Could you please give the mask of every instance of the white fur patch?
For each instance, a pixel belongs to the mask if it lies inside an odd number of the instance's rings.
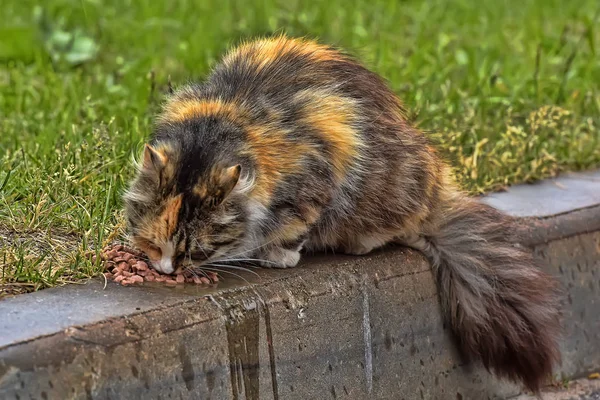
[[[219,222],[223,224],[227,224],[233,221],[236,217],[236,215],[234,214],[230,215],[227,215],[220,219]]]
[[[132,190],[125,192],[124,196],[123,196],[126,201],[136,202],[141,203],[148,203],[151,199],[149,195],[149,193],[144,193],[137,191],[130,191]]]
[[[245,194],[249,192],[254,188],[255,182],[255,178],[253,175],[247,174],[245,175],[240,177],[234,189],[235,193],[240,194]]]
[[[354,255],[362,255],[370,253],[373,250],[382,246],[392,239],[388,236],[379,236],[373,235],[371,236],[363,236],[356,239],[356,242],[351,244],[345,248],[346,253]]]
[[[298,251],[290,250],[276,247],[269,250],[268,254],[266,256],[268,262],[261,262],[262,265],[266,267],[287,268],[296,266],[298,263],[301,257],[300,253]]]
[[[248,214],[248,220],[255,223],[262,221],[267,213],[268,209],[258,201],[249,198],[246,206],[246,210]]]
[[[158,262],[153,262],[154,267],[160,272],[166,274],[170,274],[174,272],[174,267],[172,261],[174,254],[174,247],[172,242],[168,242],[162,246],[161,245],[162,257]]]
[[[299,261],[301,256],[299,252],[297,251],[282,249],[282,256],[280,260],[282,264],[286,267],[293,267],[297,265]]]

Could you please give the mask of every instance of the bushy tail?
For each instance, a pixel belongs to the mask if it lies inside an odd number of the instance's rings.
[[[414,245],[426,254],[432,262],[437,279],[442,306],[463,355],[468,360],[480,360],[487,369],[503,377],[522,382],[532,391],[538,392],[545,379],[551,376],[553,365],[561,359],[556,341],[560,330],[558,288],[557,281],[537,268],[533,255],[527,250],[515,245],[516,233],[514,220],[491,207],[468,198],[455,199],[437,218],[436,228],[426,236],[420,237]]]

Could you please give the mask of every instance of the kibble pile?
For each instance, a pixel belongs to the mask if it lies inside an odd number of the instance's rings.
[[[208,285],[219,281],[217,274],[213,272],[194,273],[193,271],[179,269],[172,275],[167,275],[161,274],[152,268],[146,261],[145,255],[137,250],[118,244],[105,247],[100,254],[101,259],[104,263],[106,271],[104,274],[107,278],[124,285],[147,282],[164,282],[166,285],[173,286],[180,284],[190,283],[200,285]]]

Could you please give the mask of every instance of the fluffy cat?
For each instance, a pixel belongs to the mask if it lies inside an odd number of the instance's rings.
[[[514,220],[496,210],[462,194],[450,177],[449,169],[420,131],[408,123],[401,103],[384,81],[345,53],[312,41],[279,36],[245,43],[228,53],[203,83],[190,84],[179,89],[168,100],[157,122],[152,139],[145,147],[136,177],[124,198],[129,229],[135,245],[147,254],[157,270],[169,274],[186,259],[197,265],[255,259],[265,266],[292,267],[298,263],[301,250],[337,249],[350,254],[364,254],[393,241],[421,250],[432,263],[444,312],[464,357],[478,361],[500,376],[522,381],[529,389],[537,391],[560,357],[555,337],[560,329],[556,281],[538,269],[530,252],[515,245]]]

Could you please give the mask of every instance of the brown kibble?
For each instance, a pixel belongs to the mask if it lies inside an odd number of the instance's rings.
[[[135,263],[135,267],[136,267],[138,271],[147,270],[148,270],[148,264],[143,261],[138,261]]]
[[[190,271],[182,267],[178,268],[174,275],[163,275],[154,269],[149,262],[145,261],[146,257],[143,253],[123,245],[116,245],[110,245],[105,247],[100,254],[105,270],[104,274],[107,279],[109,278],[123,285],[129,285],[146,281],[150,282],[154,281],[161,282],[169,286],[173,286],[186,283],[200,285],[208,285],[219,281],[217,274],[213,272],[206,272],[204,276],[196,276]],[[90,258],[98,262],[98,255],[91,254]]]
[[[107,259],[111,259],[111,260],[115,258],[117,256],[117,252],[113,250],[109,251],[106,254]]]

